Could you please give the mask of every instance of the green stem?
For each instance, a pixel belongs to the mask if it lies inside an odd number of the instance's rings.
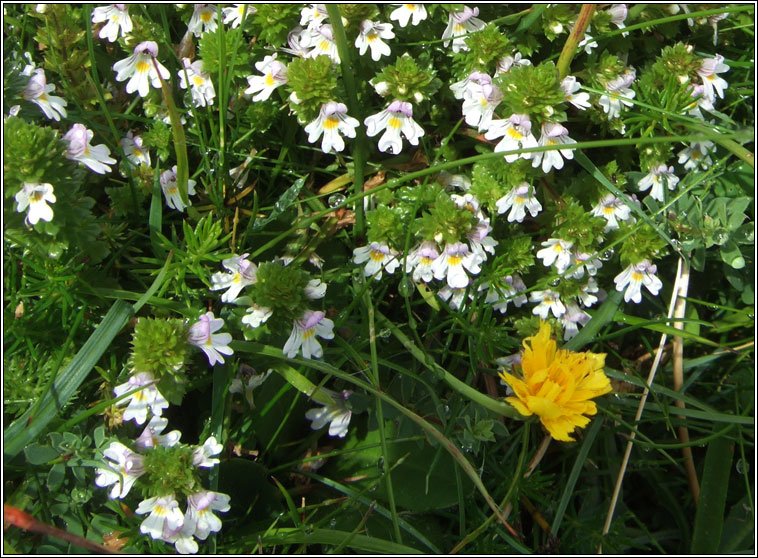
[[[352,151],[354,166],[354,195],[362,197],[364,180],[365,150],[365,128],[362,122],[362,112],[358,100],[351,60],[351,53],[342,22],[339,7],[334,4],[327,4],[326,7],[332,27],[334,38],[340,58],[341,71],[348,99],[349,112],[359,120],[360,124],[356,132],[356,136]],[[365,234],[365,222],[364,207],[362,201],[355,204],[355,213],[354,238],[362,243]]]
[[[558,60],[557,67],[560,81],[569,74],[569,68],[571,61],[576,53],[578,45],[584,36],[586,30],[590,23],[596,8],[596,4],[583,4],[574,26],[568,37]]]

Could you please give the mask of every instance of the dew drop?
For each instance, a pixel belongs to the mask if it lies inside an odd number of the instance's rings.
[[[555,279],[549,282],[549,285],[552,287],[556,287],[560,284],[561,280],[558,278]]]
[[[338,206],[344,203],[346,199],[346,196],[340,193],[336,193],[331,195],[328,199],[328,205],[333,208]]]
[[[398,291],[401,296],[406,297],[410,296],[413,291],[413,282],[408,276],[404,276],[400,281],[398,287]]]
[[[390,337],[392,331],[388,328],[384,328],[377,333],[378,337],[385,339]]]
[[[746,463],[741,457],[736,463],[735,467],[736,467],[737,472],[740,474],[745,473],[749,473],[750,467],[749,463]]]
[[[609,261],[613,256],[615,252],[613,248],[609,248],[600,254],[600,259],[604,261]]]
[[[748,242],[754,242],[754,238],[755,234],[753,230],[752,229],[748,231],[747,231],[745,235],[745,240]]]

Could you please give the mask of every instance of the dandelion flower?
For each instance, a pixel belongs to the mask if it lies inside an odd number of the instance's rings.
[[[589,417],[597,414],[597,408],[592,399],[611,391],[610,381],[603,370],[606,355],[587,352],[574,352],[567,350],[556,350],[556,342],[551,339],[551,329],[549,324],[541,322],[538,334],[524,339],[521,363],[522,379],[504,371],[500,373],[501,377],[514,390],[514,395],[505,399],[523,416],[536,415],[554,439],[561,441],[572,441],[571,433],[577,428],[584,428],[590,421]]]

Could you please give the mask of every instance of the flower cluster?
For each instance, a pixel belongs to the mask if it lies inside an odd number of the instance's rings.
[[[118,441],[112,442],[103,452],[104,467],[96,469],[95,484],[100,487],[111,487],[109,495],[112,499],[124,499],[138,480],[144,486],[145,492],[152,495],[142,500],[134,511],[139,515],[148,515],[140,524],[140,532],[154,539],[173,544],[178,552],[184,554],[197,553],[199,548],[196,540],[204,541],[210,533],[218,532],[223,524],[215,512],[227,512],[230,508],[228,495],[203,489],[198,469],[212,467],[220,461],[214,457],[224,448],[211,436],[201,446],[187,446],[178,442],[182,434],[177,430],[164,434],[168,421],[157,416],[152,418],[141,434],[133,443],[136,451]],[[182,496],[186,499],[184,510],[180,507],[179,500]]]

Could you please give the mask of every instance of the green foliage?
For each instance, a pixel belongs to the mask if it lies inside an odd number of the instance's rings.
[[[17,117],[11,117],[5,121],[3,130],[4,150],[3,164],[4,180],[4,199],[12,198],[18,190],[22,188],[24,182],[46,183],[52,183],[64,173],[64,169],[67,165],[63,156],[65,152],[65,144],[60,140],[56,131],[48,127],[41,127]]]
[[[290,105],[297,115],[300,122],[307,123],[315,119],[319,114],[322,105],[336,99],[337,82],[332,60],[327,56],[321,55],[314,58],[299,58],[292,61],[287,67],[288,89],[292,91],[291,101]]]
[[[158,445],[143,453],[144,477],[140,478],[145,497],[176,495],[187,496],[197,492],[202,489],[202,485],[198,470],[193,464],[193,455],[195,448],[184,445],[165,447]]]
[[[256,11],[252,17],[260,40],[267,44],[278,47],[286,43],[289,31],[298,25],[300,17],[300,7],[293,4],[278,4],[253,4]]]
[[[527,114],[532,121],[532,126],[535,132],[538,128],[538,124],[546,120],[558,122],[565,120],[565,94],[561,88],[556,67],[551,61],[535,66],[516,65],[510,72],[495,80],[503,92],[503,99],[498,112],[506,119],[512,114]]]
[[[272,327],[284,330],[291,328],[292,322],[301,318],[304,310],[307,308],[309,300],[304,292],[310,278],[307,272],[292,265],[285,266],[278,262],[264,262],[259,265],[256,282],[249,289],[250,296],[258,306],[271,309],[273,313],[271,320]]]
[[[251,74],[250,69],[253,64],[250,59],[250,54],[241,34],[237,32],[232,31],[224,34],[214,33],[204,33],[199,40],[199,54],[203,64],[203,71],[209,74],[215,82],[222,66],[224,76],[244,77]]]
[[[458,56],[462,62],[462,69],[460,73],[463,77],[475,69],[493,76],[496,70],[498,62],[511,53],[513,49],[507,36],[500,32],[496,26],[488,23],[480,32],[468,36],[466,40],[468,50],[460,52]]]
[[[428,56],[421,54],[417,60],[406,53],[396,59],[395,65],[386,65],[371,81],[372,85],[384,96],[397,100],[415,103],[417,104],[431,97],[441,87],[441,81],[435,77],[436,73]]]
[[[188,327],[183,320],[175,319],[170,320],[149,318],[140,318],[135,326],[132,341],[132,352],[129,362],[129,366],[133,373],[148,372],[159,380],[166,376],[172,376],[181,380],[184,376],[182,369],[187,359],[190,347],[188,340]]]

